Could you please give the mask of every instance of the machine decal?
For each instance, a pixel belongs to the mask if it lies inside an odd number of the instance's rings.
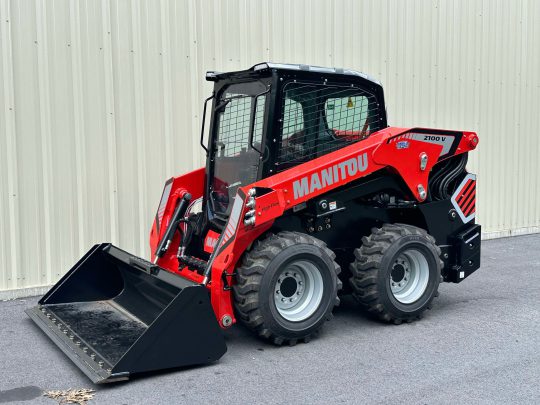
[[[429,134],[412,132],[408,132],[408,133],[398,136],[390,140],[389,142],[396,142],[396,149],[406,149],[410,146],[408,140],[415,140],[417,141],[435,144],[442,145],[442,149],[439,157],[449,154],[456,138],[454,135],[436,134]]]
[[[399,149],[405,149],[409,148],[410,144],[408,141],[399,141],[398,143],[397,141],[396,148]]]
[[[212,253],[219,239],[220,234],[212,230],[209,230],[205,239],[204,244],[204,251],[207,253]]]
[[[449,135],[428,134],[414,133],[410,133],[410,139],[413,139],[419,141],[430,143],[438,144],[443,146],[440,155],[441,156],[445,155],[449,153],[453,143],[456,137]]]
[[[463,222],[467,223],[475,218],[476,187],[476,175],[472,174],[468,174],[459,185],[451,198],[451,201],[458,214]]]
[[[227,226],[224,231],[223,236],[220,243],[220,247],[223,247],[231,238],[235,234],[243,207],[243,198],[237,194],[235,197],[232,210],[230,216]]]
[[[293,182],[294,199],[298,199],[330,186],[336,182],[343,181],[350,177],[354,176],[359,172],[363,172],[367,170],[368,166],[368,157],[367,153],[362,153],[356,157],[345,160],[332,166],[314,173],[310,176],[306,176]]]

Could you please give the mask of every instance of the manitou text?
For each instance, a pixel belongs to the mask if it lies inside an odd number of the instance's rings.
[[[293,182],[294,198],[298,199],[322,189],[323,189],[337,182],[346,180],[348,178],[354,176],[359,172],[366,171],[368,166],[368,158],[367,153],[363,153],[355,157],[316,172]]]

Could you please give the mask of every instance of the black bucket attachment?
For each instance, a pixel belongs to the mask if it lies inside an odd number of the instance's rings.
[[[226,351],[226,345],[212,308],[206,287],[173,274],[147,261],[127,253],[109,244],[101,244],[93,247],[39,302],[38,306],[25,311],[33,320],[74,363],[96,384],[129,379],[131,374],[208,363],[218,360]]]

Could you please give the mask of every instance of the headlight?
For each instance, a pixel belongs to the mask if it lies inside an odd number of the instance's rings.
[[[203,200],[202,196],[200,198],[193,200],[188,207],[186,213],[186,218],[190,216],[192,214],[197,214],[202,212]]]

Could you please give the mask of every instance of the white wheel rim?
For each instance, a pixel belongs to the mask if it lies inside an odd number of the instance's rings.
[[[395,299],[401,303],[406,304],[410,304],[416,302],[426,291],[429,279],[429,265],[425,256],[418,249],[407,249],[398,256],[392,265],[389,281],[392,293]]]
[[[322,300],[323,292],[323,281],[321,273],[317,267],[313,262],[305,260],[298,260],[290,263],[278,273],[278,277],[274,286],[274,300],[276,308],[279,314],[285,319],[292,322],[300,322],[310,317],[318,308]]]

